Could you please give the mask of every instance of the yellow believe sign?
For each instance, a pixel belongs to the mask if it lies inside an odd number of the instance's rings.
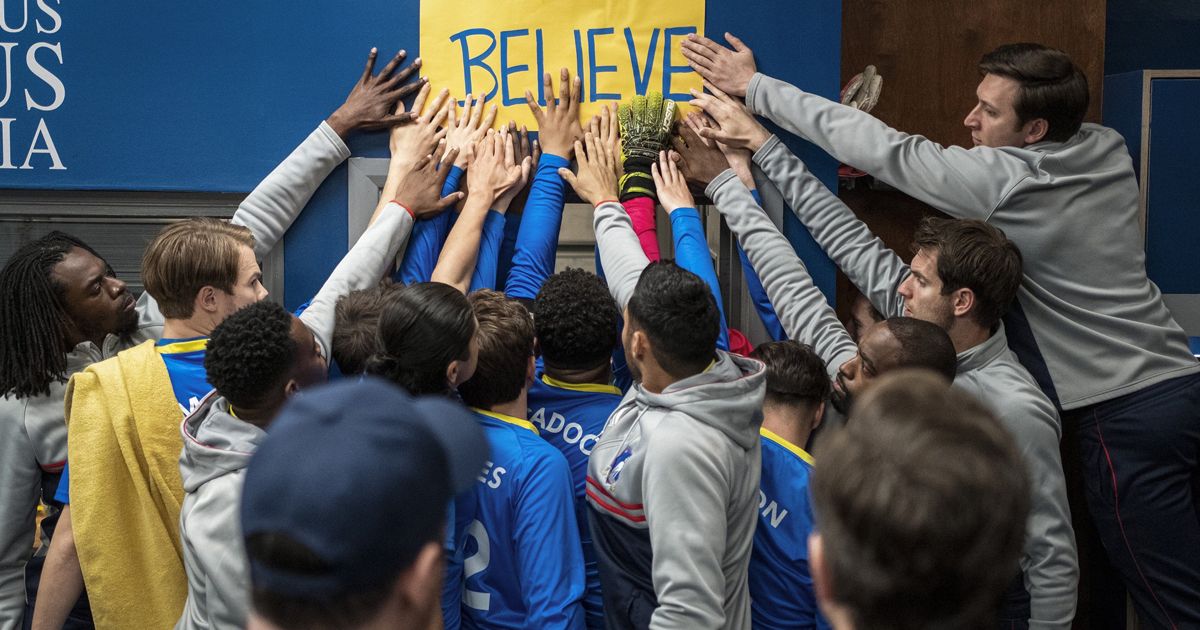
[[[680,51],[680,41],[690,33],[703,34],[705,0],[608,0],[600,3],[571,0],[422,0],[420,10],[420,54],[424,64],[421,73],[428,76],[435,89],[448,88],[461,103],[466,94],[485,95],[501,109],[497,121],[514,120],[533,129],[535,124],[523,97],[528,89],[542,105],[546,103],[541,74],[550,72],[557,92],[560,68],[565,67],[582,80],[581,119],[585,122],[607,104],[624,101],[637,94],[660,90],[665,97],[682,103],[690,99],[688,88],[701,88],[701,78],[689,69]]]

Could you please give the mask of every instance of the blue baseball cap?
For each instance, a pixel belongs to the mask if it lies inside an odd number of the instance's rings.
[[[281,410],[246,470],[241,507],[241,521],[254,587],[289,597],[318,597],[339,594],[390,583],[414,560],[419,550],[430,541],[441,541],[449,500],[475,483],[490,451],[481,427],[462,405],[440,397],[415,398],[383,379],[368,377],[361,380],[345,380],[303,391]],[[281,537],[308,550],[314,561],[300,571],[289,563],[256,556],[254,540],[263,535]]]

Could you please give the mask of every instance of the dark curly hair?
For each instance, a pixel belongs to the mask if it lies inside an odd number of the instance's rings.
[[[628,305],[630,320],[625,324],[643,332],[652,342],[651,351],[661,367],[672,375],[692,374],[701,371],[714,358],[719,330],[719,310],[710,288],[699,276],[678,266],[672,261],[664,259],[647,265],[641,274]]]
[[[54,280],[53,271],[71,249],[78,248],[104,260],[95,250],[74,236],[58,231],[54,231],[26,244],[14,252],[0,272],[0,396],[12,395],[22,398],[49,394],[50,383],[64,381],[66,377],[68,352],[66,330],[70,322],[63,296],[63,287]]]
[[[766,402],[784,404],[814,405],[827,399],[831,392],[831,383],[824,362],[809,345],[792,340],[761,343],[749,356],[763,362],[766,367]]]
[[[277,303],[262,301],[244,307],[228,317],[212,331],[205,356],[205,367],[210,384],[235,407],[254,407],[278,394],[277,390],[287,379],[299,349],[291,335],[292,315]]]
[[[545,365],[552,368],[571,369],[592,368],[607,363],[619,339],[619,310],[604,281],[595,274],[582,269],[568,268],[549,277],[543,284],[532,306],[536,334]]]
[[[380,350],[367,361],[366,372],[383,377],[403,387],[412,395],[451,394],[451,387],[446,378],[446,370],[452,361],[469,359],[470,342],[476,331],[475,315],[465,295],[453,287],[438,282],[422,282],[388,292],[379,321]]]

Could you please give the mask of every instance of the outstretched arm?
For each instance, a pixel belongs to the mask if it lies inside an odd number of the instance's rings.
[[[82,570],[74,542],[70,504],[64,506],[42,570],[32,623],[35,630],[60,630],[66,621],[72,608],[84,590]]]
[[[505,128],[498,134],[490,131],[477,148],[475,160],[467,172],[469,193],[461,214],[453,227],[430,280],[451,285],[466,293],[476,266],[481,236],[487,214],[498,198],[506,191],[521,180],[523,172],[527,175],[530,164],[529,158],[521,164],[516,163],[514,150]]]
[[[404,83],[420,68],[420,59],[396,73],[405,56],[404,50],[397,54],[379,74],[372,75],[377,52],[372,48],[363,74],[342,105],[256,187],[240,205],[231,222],[248,227],[255,237],[255,254],[259,257],[265,256],[283,236],[325,178],[351,154],[343,139],[354,129],[380,129],[407,122],[412,118],[410,113],[392,113],[396,103],[420,88],[423,82]]]
[[[530,92],[526,91],[526,101],[538,124],[539,138],[543,153],[540,158],[522,218],[511,269],[506,286],[506,294],[515,299],[534,300],[542,284],[553,272],[565,198],[565,184],[558,171],[569,166],[580,127],[578,109],[581,86],[578,76],[572,81],[568,70],[564,68],[560,73],[558,102],[548,98],[545,111],[539,106]],[[550,75],[546,74],[543,79],[546,94],[553,94]]]
[[[579,141],[574,142],[578,168],[577,174],[563,168],[558,171],[575,190],[581,198],[595,206],[594,223],[598,252],[609,288],[619,308],[624,312],[642,271],[650,262],[642,250],[629,217],[617,199],[618,192],[616,159],[610,148],[597,140],[593,134],[588,133],[585,138],[587,148]]]
[[[810,344],[826,363],[831,376],[841,364],[853,357],[858,349],[813,281],[791,245],[754,201],[753,197],[732,171],[725,171],[708,185],[707,192],[725,217],[730,229],[735,233],[763,284],[789,338]]]

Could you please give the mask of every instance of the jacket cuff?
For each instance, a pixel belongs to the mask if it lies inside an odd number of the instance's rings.
[[[712,180],[705,190],[705,196],[715,201],[717,191],[731,180],[739,181],[736,175],[732,169],[727,169]]]
[[[760,72],[756,72],[752,77],[748,85],[746,94],[745,103],[752,113],[759,114],[759,109],[756,105],[757,96],[762,80],[766,78],[764,74]]]
[[[323,120],[317,129],[325,136],[336,152],[339,157],[343,160],[347,159],[351,156],[351,151],[342,138],[329,126],[327,122]]]
[[[752,156],[752,161],[761,167],[773,151],[783,143],[777,135],[771,135],[768,139]]]

